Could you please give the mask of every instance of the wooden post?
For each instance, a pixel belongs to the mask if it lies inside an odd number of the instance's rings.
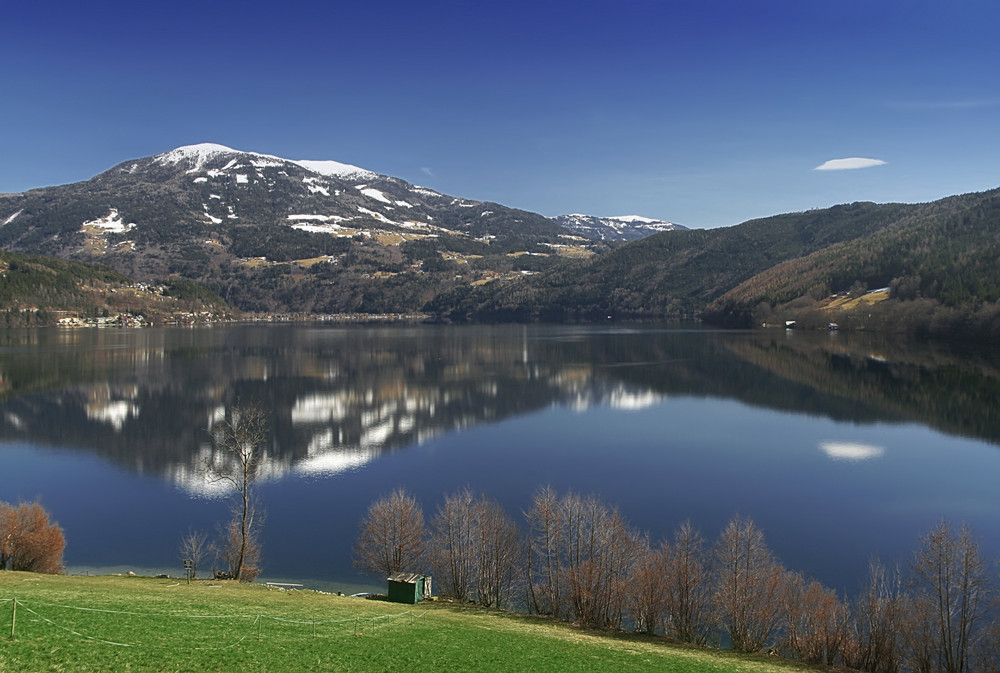
[[[11,629],[10,636],[13,640],[15,633],[16,612],[17,604],[17,599],[16,596],[13,600],[12,614]]]
[[[261,639],[262,619],[262,615],[258,615],[257,624],[258,628],[257,629],[257,640],[260,641]]]

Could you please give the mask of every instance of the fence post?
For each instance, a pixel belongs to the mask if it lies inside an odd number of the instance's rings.
[[[18,598],[14,597],[12,605],[12,614],[11,625],[10,638],[13,639],[15,634],[16,611],[17,607],[17,599]]]

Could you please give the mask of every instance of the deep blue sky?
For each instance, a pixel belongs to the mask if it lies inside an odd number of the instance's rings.
[[[862,200],[915,202],[1000,186],[1000,5],[993,0],[780,0],[598,1],[338,2],[172,0],[168,2],[5,2],[0,43],[0,193],[87,179],[119,162],[205,141],[295,159],[334,159],[453,194],[555,215],[574,212],[602,215],[640,214],[698,227],[729,225],[756,217]],[[852,170],[814,170],[827,161],[855,157],[886,163]]]

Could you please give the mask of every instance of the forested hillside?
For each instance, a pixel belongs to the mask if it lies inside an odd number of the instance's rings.
[[[467,316],[477,320],[635,318],[694,315],[733,287],[781,262],[879,231],[917,208],[913,205],[857,203],[821,210],[775,216],[721,229],[665,232],[624,246],[589,261],[565,264],[520,282],[495,283],[482,288],[460,288],[432,302],[432,310],[458,318]]]
[[[204,311],[225,312],[229,309],[218,297],[194,283],[178,279],[156,286],[137,283],[108,267],[34,255],[29,255],[0,251],[0,325],[5,326],[54,324],[61,318],[85,320],[112,319],[124,314],[143,314],[143,321],[180,319]]]
[[[850,315],[818,311],[828,306],[833,295],[855,295],[879,288],[890,288],[890,303],[864,309],[881,323],[872,327],[930,331],[961,329],[980,331],[990,328],[1000,293],[1000,190],[959,196],[916,207],[892,225],[867,236],[845,241],[805,256],[780,263],[736,286],[706,308],[706,318],[731,324],[746,324],[782,312],[785,318],[813,317],[813,321],[852,319]]]

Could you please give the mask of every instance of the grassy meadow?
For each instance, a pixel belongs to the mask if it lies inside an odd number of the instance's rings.
[[[560,623],[526,616],[492,612],[437,601],[411,606],[304,591],[290,591],[236,583],[116,576],[84,577],[42,575],[0,571],[0,673],[55,671],[178,671],[204,673],[211,671],[507,671],[588,672],[602,671],[717,672],[774,672],[812,669],[766,657],[742,657],[731,653],[685,648],[645,636],[588,632]]]

